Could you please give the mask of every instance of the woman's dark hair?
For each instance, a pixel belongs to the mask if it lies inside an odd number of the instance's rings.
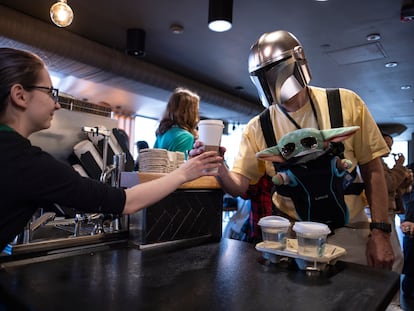
[[[7,100],[11,87],[15,84],[20,84],[23,86],[35,85],[39,78],[39,73],[41,69],[45,67],[44,62],[36,55],[26,51],[9,48],[0,48],[0,114],[2,114],[5,109]]]
[[[177,88],[173,93],[170,98],[159,125],[156,131],[156,135],[164,134],[167,131],[173,126],[176,125],[192,133],[195,138],[197,138],[197,132],[196,128],[199,120],[199,103],[200,99],[198,95],[186,89],[182,88]]]

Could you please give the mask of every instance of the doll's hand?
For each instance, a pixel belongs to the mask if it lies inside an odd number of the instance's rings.
[[[290,180],[289,176],[285,173],[284,172],[280,172],[273,176],[272,181],[275,185],[285,185],[289,184]]]

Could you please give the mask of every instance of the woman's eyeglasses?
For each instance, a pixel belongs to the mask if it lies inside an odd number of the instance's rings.
[[[35,89],[42,90],[50,96],[54,101],[54,102],[58,102],[59,97],[58,99],[59,90],[55,88],[51,87],[35,86],[25,86],[26,89]]]
[[[317,143],[317,139],[314,137],[306,137],[300,140],[300,144],[306,149],[310,150],[312,149],[316,149],[318,145]],[[287,157],[291,155],[296,149],[296,144],[294,143],[288,143],[281,148],[281,152],[282,156]]]

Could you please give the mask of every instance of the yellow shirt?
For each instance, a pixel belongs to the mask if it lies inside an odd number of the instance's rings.
[[[345,148],[344,157],[351,160],[354,166],[358,164],[365,164],[376,158],[386,154],[389,150],[380,132],[376,123],[361,98],[351,90],[340,89],[343,120],[343,126],[359,126],[360,130],[350,138],[344,141]],[[260,124],[259,116],[256,116],[249,121],[243,134],[238,154],[233,165],[232,171],[240,174],[250,179],[250,184],[255,184],[265,172],[272,177],[276,174],[271,162],[258,160],[255,156],[257,152],[267,148]],[[309,87],[309,92],[316,109],[317,121],[309,102],[297,111],[288,114],[303,128],[316,128],[325,129],[331,128],[328,104],[325,88]],[[269,107],[275,136],[277,141],[286,133],[296,130],[295,126],[285,115],[276,104]],[[277,207],[292,217],[297,218],[292,201],[288,198],[274,193],[273,201]],[[352,223],[352,218],[364,208],[360,195],[347,195],[345,199],[350,211],[350,218]]]

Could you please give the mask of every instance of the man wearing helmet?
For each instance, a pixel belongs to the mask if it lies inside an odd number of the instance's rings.
[[[365,184],[365,189],[371,208],[372,225],[369,225],[360,194],[345,195],[346,202],[349,207],[349,222],[346,226],[335,230],[335,234],[329,237],[328,243],[339,245],[348,250],[343,260],[387,269],[391,269],[394,260],[387,220],[387,191],[380,157],[389,151],[375,122],[361,98],[351,90],[339,89],[342,109],[343,126],[358,126],[362,129],[344,142],[344,156],[358,166]],[[330,129],[331,125],[326,89],[308,86],[311,76],[303,48],[297,38],[287,31],[280,30],[263,34],[251,48],[249,59],[249,71],[264,106],[268,107],[274,135],[277,141],[285,134],[300,128]],[[258,160],[255,154],[267,147],[258,115],[249,121],[243,134],[238,155],[231,170],[221,165],[217,178],[224,191],[234,196],[242,195],[248,188],[250,184],[255,184],[264,175],[275,176],[275,170],[271,162]],[[298,219],[291,199],[274,193],[272,199],[275,207],[294,219]],[[202,142],[197,141],[190,154],[193,156],[202,152]]]

